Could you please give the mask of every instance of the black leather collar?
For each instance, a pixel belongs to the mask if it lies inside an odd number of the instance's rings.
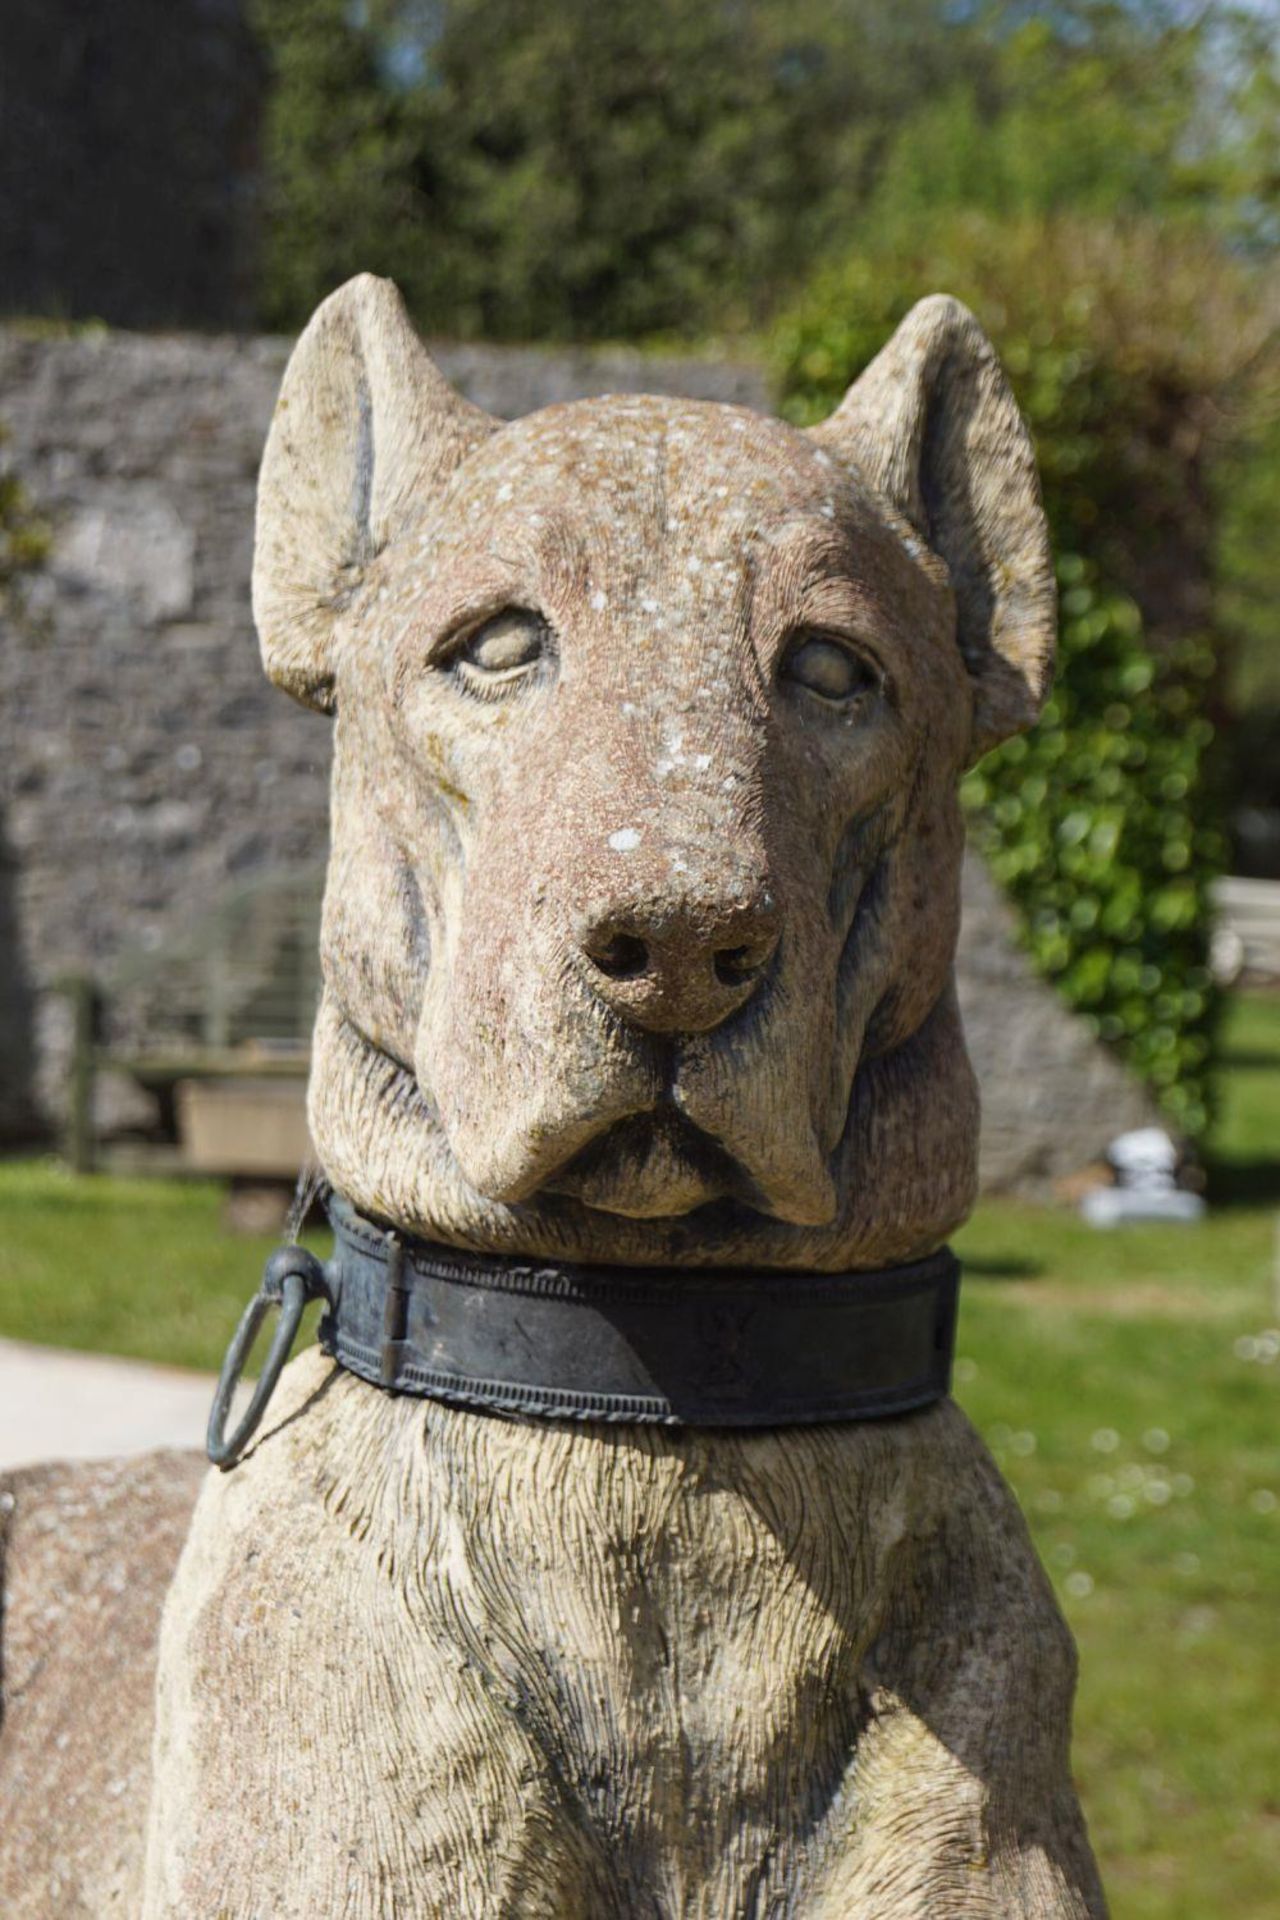
[[[944,1395],[949,1387],[959,1275],[958,1261],[946,1248],[919,1262],[874,1271],[838,1274],[748,1270],[663,1270],[559,1264],[463,1253],[379,1227],[335,1195],[329,1205],[336,1250],[327,1270],[332,1304],[320,1327],[320,1343],[341,1365],[383,1388],[505,1413],[598,1421],[760,1427],[865,1419],[916,1409]]]
[[[949,1390],[960,1266],[945,1247],[920,1261],[876,1270],[841,1273],[588,1266],[467,1253],[409,1236],[365,1217],[338,1195],[327,1202],[336,1245],[327,1264],[297,1245],[274,1252],[227,1353],[210,1417],[208,1451],[215,1465],[232,1466],[256,1431],[310,1298],[326,1300],[319,1343],[341,1366],[380,1388],[498,1414],[620,1423],[759,1428],[864,1420],[905,1413],[939,1400]],[[273,1307],[282,1316],[248,1410],[230,1436],[225,1433],[233,1394],[262,1320]]]

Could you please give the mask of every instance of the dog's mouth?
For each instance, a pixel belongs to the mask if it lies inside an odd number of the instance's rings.
[[[665,1100],[656,1110],[620,1120],[596,1137],[545,1183],[545,1192],[568,1196],[595,1210],[637,1218],[679,1217],[714,1200],[731,1199],[764,1214],[772,1210],[747,1173],[724,1147]]]
[[[826,1227],[838,1210],[839,1152],[865,1019],[860,995],[831,976],[847,969],[832,934],[853,940],[848,923],[833,927],[822,901],[790,915],[782,948],[792,964],[771,971],[740,1011],[707,1031],[653,1032],[617,1016],[566,966],[555,966],[555,921],[533,958],[551,942],[546,966],[534,970],[525,951],[500,945],[482,967],[483,941],[461,942],[451,967],[429,977],[410,1071],[463,1181],[480,1201],[510,1208],[536,1208],[540,1196],[622,1218],[669,1222],[718,1204],[798,1227]],[[840,920],[855,922],[864,888],[846,875]]]

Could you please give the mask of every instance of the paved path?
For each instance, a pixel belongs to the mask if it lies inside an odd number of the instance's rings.
[[[0,1339],[0,1470],[54,1458],[88,1458],[135,1453],[158,1447],[202,1447],[214,1382],[211,1376],[115,1358],[40,1347]]]

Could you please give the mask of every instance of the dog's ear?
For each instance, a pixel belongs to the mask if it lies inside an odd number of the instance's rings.
[[[1031,441],[992,345],[972,314],[956,299],[934,295],[915,306],[829,419],[813,430],[813,437],[858,468],[867,481],[909,520],[948,568],[956,599],[959,644],[974,684],[973,757],[1035,722],[1051,684],[1056,634],[1056,598],[1051,552]]]
[[[363,274],[347,283],[319,306],[290,357],[270,429],[259,479],[253,576],[253,608],[267,674],[275,683],[312,708],[332,712],[334,700],[333,630],[336,616],[363,569],[393,536],[430,508],[432,493],[472,447],[498,424],[455,393],[430,359],[409,320],[397,288],[390,282]]]

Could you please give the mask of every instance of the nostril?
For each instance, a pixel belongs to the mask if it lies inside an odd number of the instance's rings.
[[[592,943],[588,949],[588,956],[597,969],[610,978],[623,979],[635,977],[646,972],[649,962],[649,954],[647,944],[636,935],[618,933],[607,939]]]
[[[714,968],[717,979],[726,986],[736,986],[752,980],[762,971],[771,949],[766,950],[758,943],[749,943],[740,946],[718,950],[715,955]]]

